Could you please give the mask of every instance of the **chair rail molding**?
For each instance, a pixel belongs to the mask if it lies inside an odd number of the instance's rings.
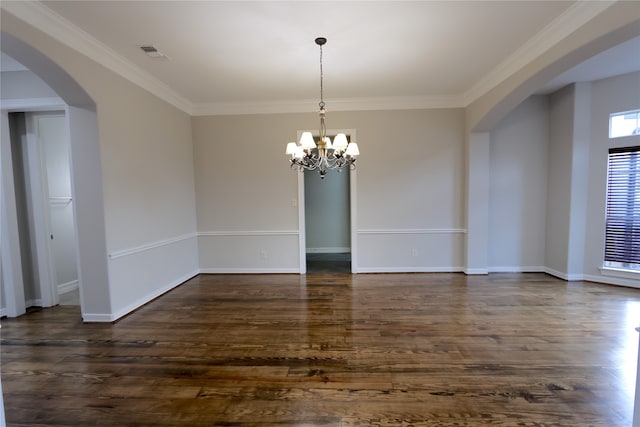
[[[150,243],[135,247],[111,252],[108,256],[110,260],[111,259],[115,259],[130,255],[136,254],[142,252],[179,242],[197,237],[197,233],[189,233],[183,235]]]

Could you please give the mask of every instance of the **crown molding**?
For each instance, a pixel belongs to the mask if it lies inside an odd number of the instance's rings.
[[[360,111],[383,110],[429,109],[444,108],[463,108],[463,97],[459,95],[444,95],[440,96],[410,97],[391,97],[336,99],[326,101],[327,105],[327,111]],[[307,99],[309,100],[270,101],[266,102],[212,103],[195,104],[191,113],[194,116],[224,115],[259,114],[297,113],[306,113],[317,110],[318,100]]]
[[[468,106],[472,103],[533,61],[582,26],[614,4],[615,0],[605,1],[577,1],[564,12],[530,39],[505,60],[498,65],[463,95],[464,105]]]
[[[310,112],[316,105],[318,100],[298,100],[280,101],[193,103],[149,73],[136,66],[110,48],[64,18],[49,9],[38,1],[13,1],[0,3],[1,8],[71,48],[86,56],[186,113],[195,116],[219,115],[262,114]],[[327,102],[331,111],[355,111],[454,108],[464,108],[472,103],[554,46],[563,39],[615,3],[611,0],[604,1],[577,1],[562,14],[549,24],[463,94],[426,96],[388,97],[337,99]]]
[[[1,8],[60,42],[86,56],[186,113],[190,114],[193,107],[191,102],[149,73],[141,69],[69,21],[52,11],[38,1],[12,1],[1,3]]]

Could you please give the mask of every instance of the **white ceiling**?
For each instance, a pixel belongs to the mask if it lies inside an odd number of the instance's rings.
[[[139,70],[185,103],[197,106],[232,104],[264,104],[319,99],[319,49],[313,41],[318,35],[329,39],[324,48],[324,90],[328,108],[332,100],[435,99],[445,104],[464,104],[482,92],[508,64],[526,56],[531,47],[564,25],[584,8],[583,2],[561,1],[324,1],[45,1],[38,5],[38,12],[85,39],[85,43],[122,60],[132,69]],[[600,78],[640,69],[639,38],[603,59],[589,61],[541,90],[550,91],[576,79]],[[138,47],[150,43],[168,56],[166,60],[148,58]],[[4,7],[13,2],[3,0]]]

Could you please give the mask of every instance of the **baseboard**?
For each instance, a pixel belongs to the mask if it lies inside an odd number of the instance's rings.
[[[488,269],[484,268],[464,268],[462,271],[467,275],[486,275],[489,273]]]
[[[282,274],[297,273],[301,272],[299,268],[225,268],[201,268],[198,273],[205,274]]]
[[[604,284],[620,286],[638,288],[640,289],[640,284],[637,280],[623,279],[625,278],[610,277],[591,275],[584,275],[582,280]]]
[[[306,253],[347,253],[351,252],[351,248],[349,247],[319,247],[317,248],[306,248]]]
[[[58,285],[57,288],[58,295],[59,295],[77,290],[79,288],[79,284],[78,280],[74,280],[72,281]]]
[[[32,299],[30,300],[26,300],[25,303],[25,307],[42,307],[42,300],[40,299]]]
[[[88,323],[104,323],[113,322],[114,320],[113,316],[110,314],[108,314],[82,313],[82,316],[83,322]]]
[[[84,322],[113,322],[123,317],[169,291],[199,274],[199,271],[194,271],[178,279],[173,281],[164,287],[153,292],[137,300],[124,308],[119,310],[114,313],[110,314],[83,313],[82,316]]]
[[[357,270],[358,273],[454,273],[463,271],[463,267],[358,267]]]
[[[580,274],[569,274],[562,272],[546,267],[545,267],[543,272],[544,272],[555,277],[568,281],[576,281],[585,280],[584,275]]]
[[[488,267],[488,273],[539,273],[546,272],[546,267],[542,266],[515,266],[507,267],[502,266],[502,267]]]

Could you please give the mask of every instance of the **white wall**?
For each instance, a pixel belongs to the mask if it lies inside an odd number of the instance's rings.
[[[529,98],[503,119],[491,133],[490,147],[488,267],[489,271],[544,271],[547,179],[548,128],[548,100],[546,96],[535,96]]]

